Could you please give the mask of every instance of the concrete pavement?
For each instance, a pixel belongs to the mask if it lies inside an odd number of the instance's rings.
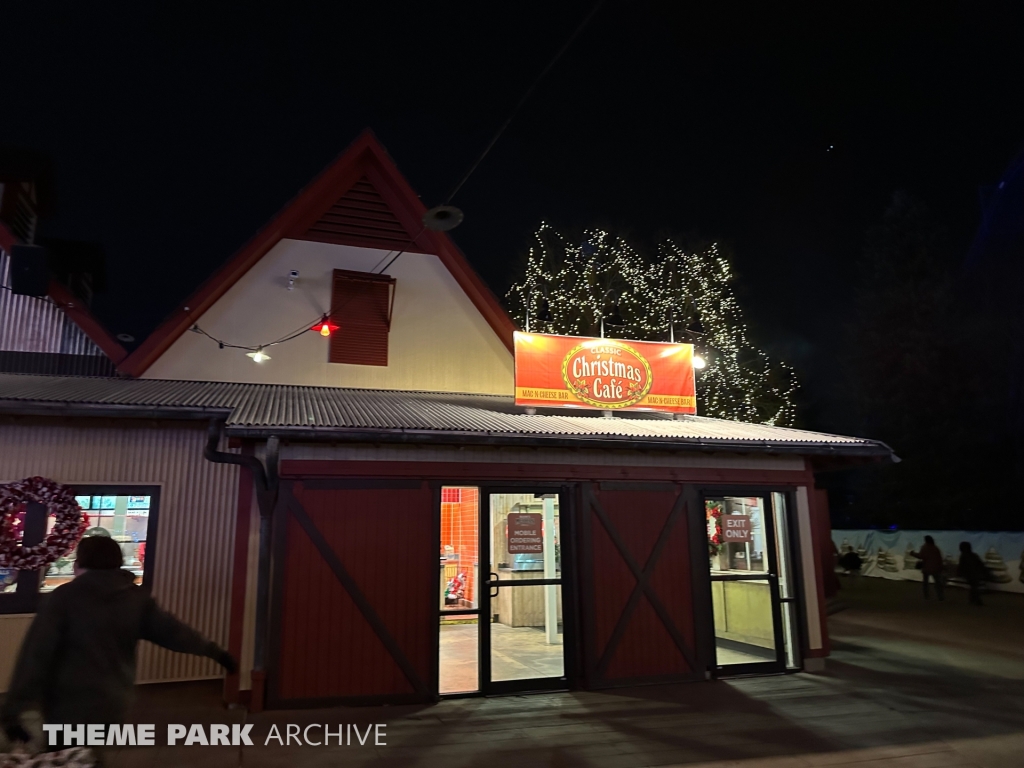
[[[487,699],[449,699],[436,706],[335,709],[265,713],[254,716],[220,707],[218,686],[205,683],[142,687],[132,721],[162,723],[253,723],[253,739],[260,746],[273,724],[285,735],[285,725],[354,723],[362,734],[368,724],[384,723],[386,746],[283,746],[122,748],[109,762],[117,767],[189,765],[193,768],[297,766],[487,766],[551,766],[555,768],[627,768],[671,765],[707,768],[1021,768],[1024,764],[1024,618],[1024,595],[993,595],[983,610],[964,605],[967,597],[954,591],[943,604],[922,602],[916,584],[864,579],[844,585],[843,597],[849,608],[831,619],[834,651],[824,675],[805,674],[679,685]]]

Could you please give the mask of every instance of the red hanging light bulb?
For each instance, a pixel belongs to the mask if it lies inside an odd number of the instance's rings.
[[[311,330],[316,331],[323,337],[328,337],[334,332],[338,330],[340,326],[333,322],[330,318],[328,314],[324,314],[321,319],[311,327]]]

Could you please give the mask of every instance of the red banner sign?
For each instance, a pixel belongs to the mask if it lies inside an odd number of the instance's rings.
[[[696,414],[696,403],[692,345],[573,337],[523,333],[517,332],[515,336],[515,401],[517,405],[536,406],[589,407],[605,410],[646,410]]]

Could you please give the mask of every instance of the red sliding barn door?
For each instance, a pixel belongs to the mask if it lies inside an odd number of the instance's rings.
[[[432,656],[437,632],[437,540],[431,490],[420,482],[335,481],[283,481],[275,526],[275,587],[272,629],[274,666],[270,676],[270,705],[276,707],[345,702],[430,701],[434,689]]]
[[[707,546],[702,533],[698,495],[677,484],[630,484],[604,483],[584,486],[582,497],[582,588],[584,612],[584,673],[591,688],[676,679],[704,679],[705,664],[700,659],[696,616],[705,609],[700,590],[708,587],[695,583],[692,565],[696,561],[706,568],[697,548]]]

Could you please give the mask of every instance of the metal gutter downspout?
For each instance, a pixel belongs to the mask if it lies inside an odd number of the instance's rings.
[[[266,443],[265,464],[253,456],[218,451],[217,447],[223,434],[224,422],[211,420],[208,429],[208,437],[203,457],[214,463],[234,464],[248,469],[252,475],[260,517],[253,669],[251,674],[252,684],[250,711],[261,712],[264,706],[265,692],[271,557],[272,519],[277,500],[279,483],[278,471],[279,453],[279,439],[275,436],[269,436]]]

